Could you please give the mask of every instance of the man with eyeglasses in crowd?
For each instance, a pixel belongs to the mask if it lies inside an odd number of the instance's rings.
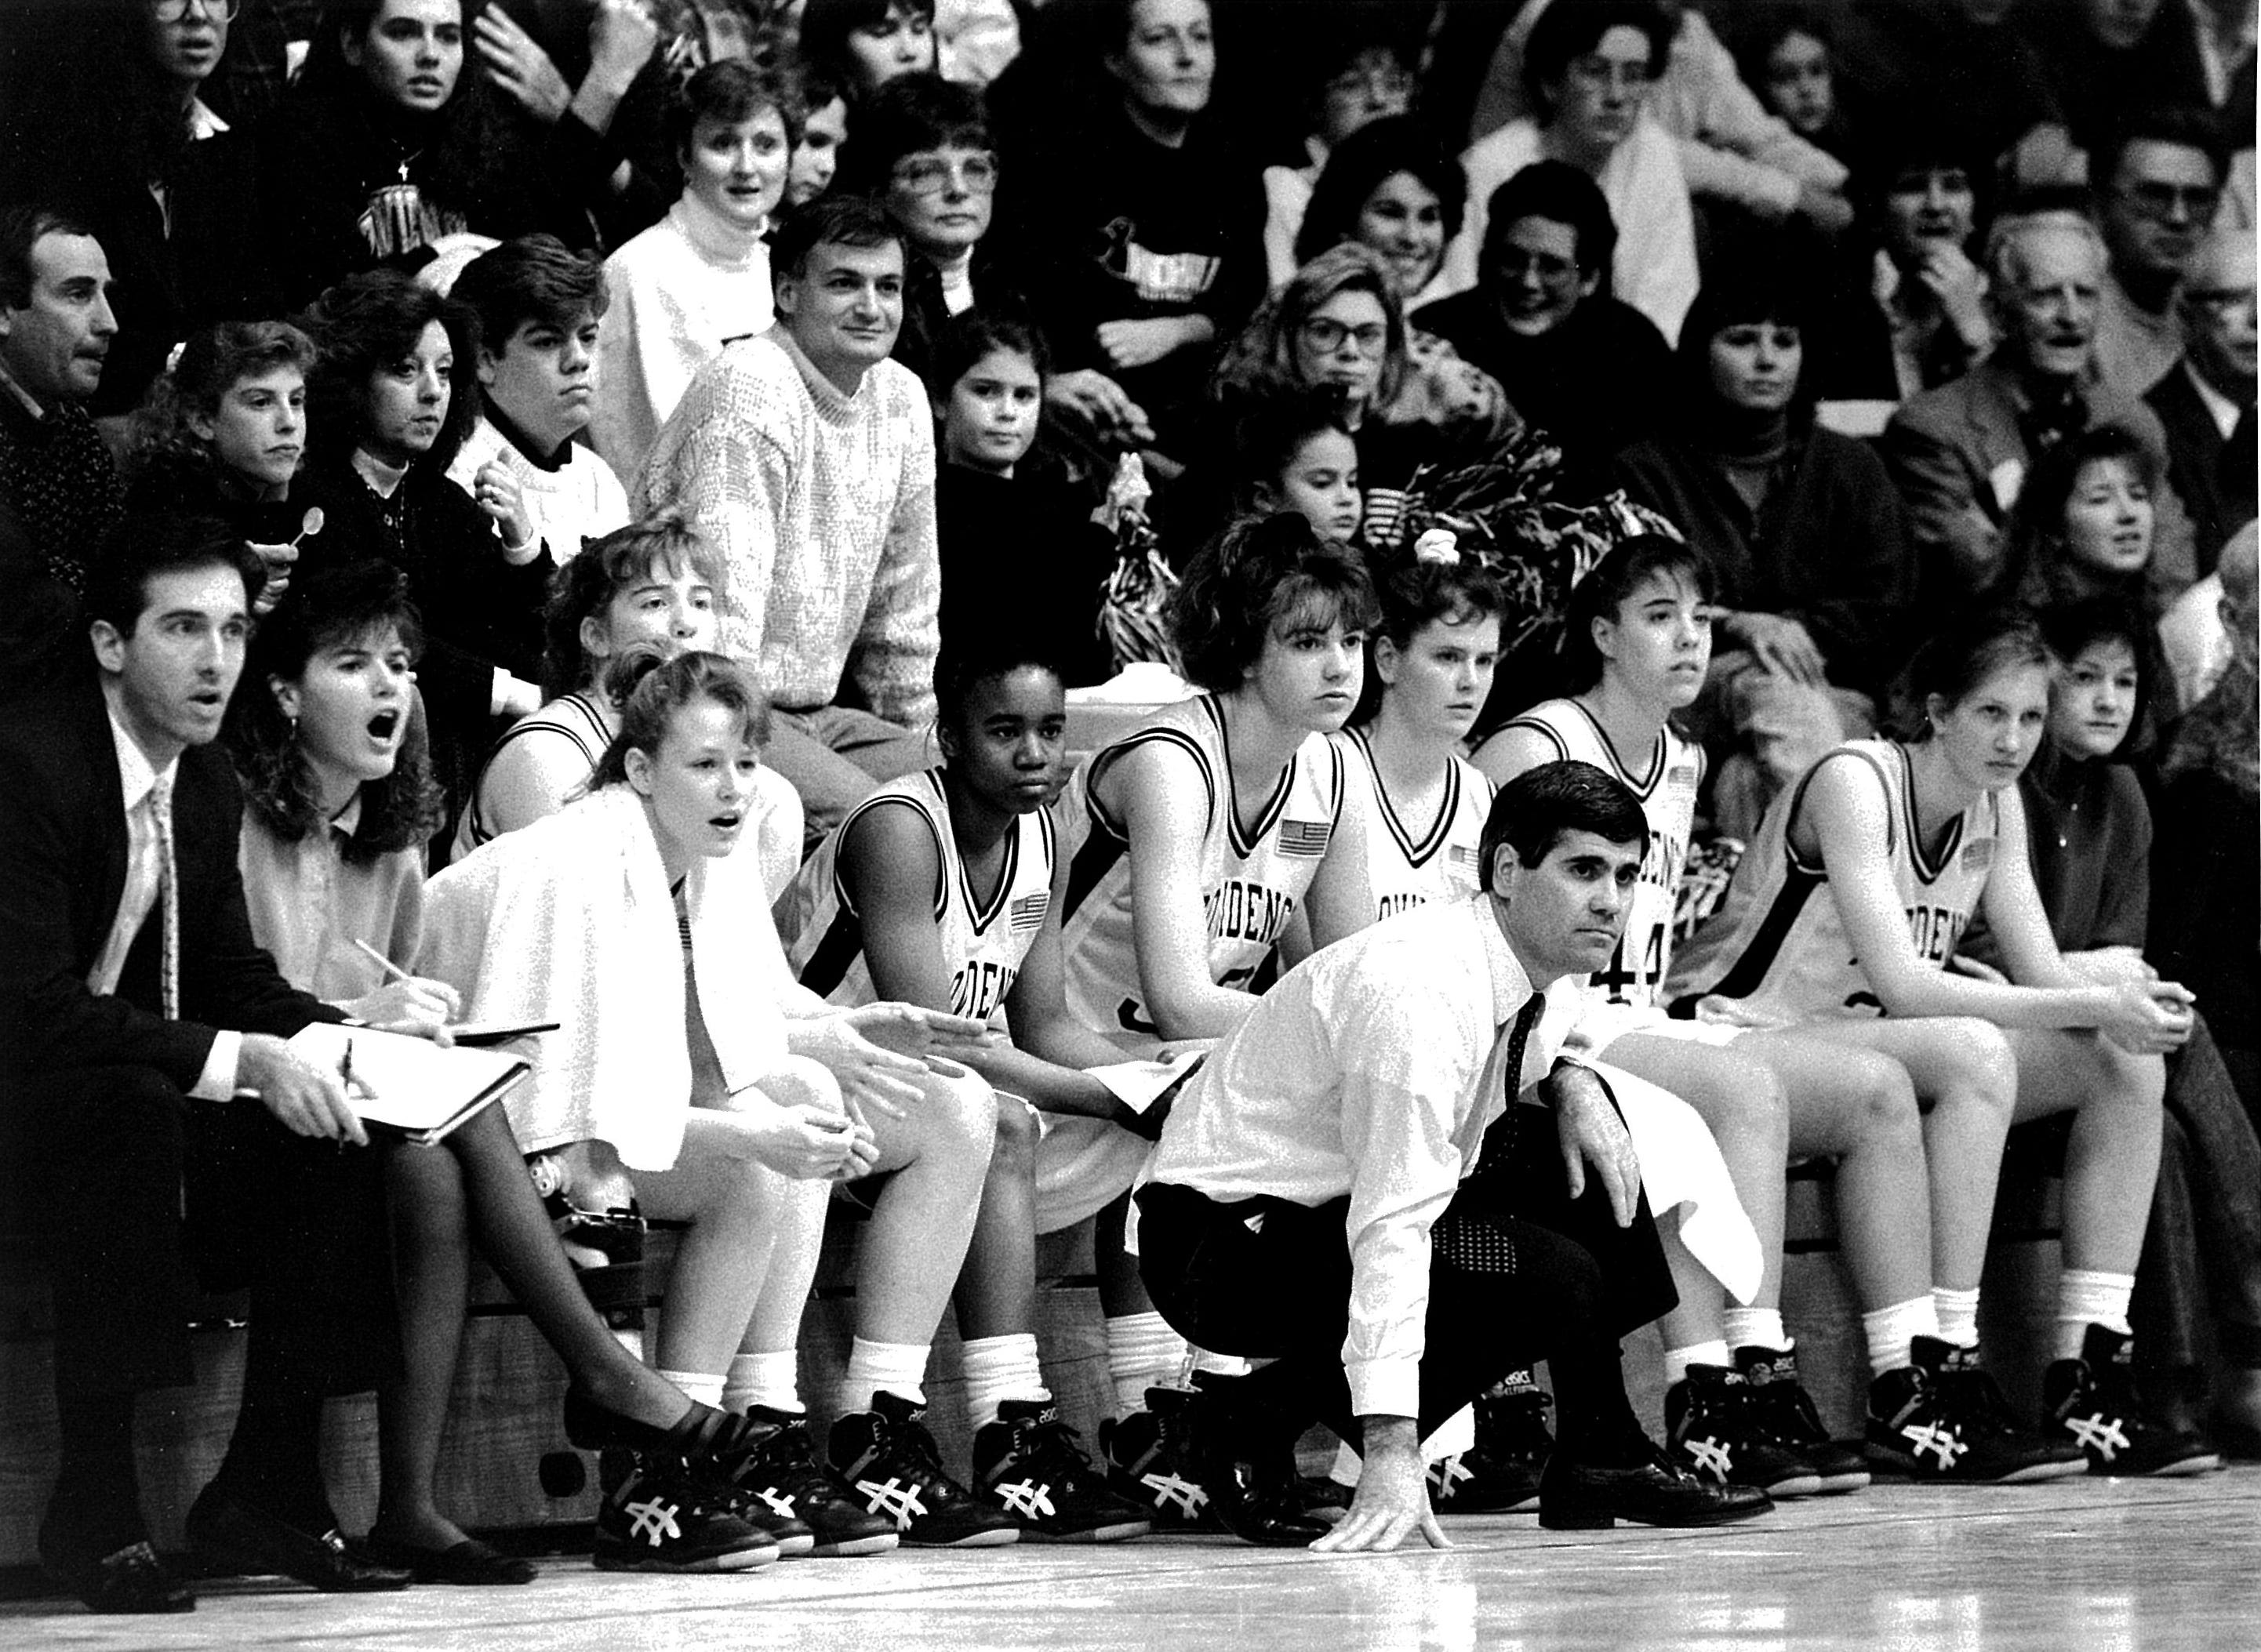
[[[800,793],[808,847],[819,844],[879,783],[924,769],[932,760],[923,732],[936,713],[932,674],[939,647],[940,575],[935,512],[936,453],[932,414],[918,376],[889,357],[903,321],[906,255],[903,232],[865,197],[834,191],[801,207],[779,231],[772,248],[777,324],[766,333],[733,344],[700,369],[655,440],[630,495],[635,515],[674,506],[713,544],[726,571],[719,605],[722,651],[753,666],[773,702],[772,733],[764,758]]]
[[[2213,572],[2229,538],[2255,518],[2257,485],[2257,319],[2255,239],[2250,230],[2217,230],[2200,244],[2187,266],[2177,300],[2186,345],[2182,357],[2145,397],[2166,431],[2169,481],[2192,517],[2198,569],[2202,575]]]
[[[999,164],[980,95],[971,88],[922,73],[889,81],[859,110],[854,136],[844,152],[837,187],[876,199],[903,235],[907,253],[902,325],[892,358],[920,375],[935,399],[946,399],[951,386],[933,382],[934,351],[948,319],[979,304],[986,313],[1023,311],[1024,297],[1007,261],[988,240]]]
[[[2112,259],[2101,290],[2097,335],[2097,364],[2103,379],[2125,395],[2143,396],[2164,376],[2184,351],[2185,337],[2176,300],[2188,263],[2214,222],[2228,165],[2214,122],[2197,111],[2167,108],[2138,116],[2095,149],[2090,172],[2100,223]]]

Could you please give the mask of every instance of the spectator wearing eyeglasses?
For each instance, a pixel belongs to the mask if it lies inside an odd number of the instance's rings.
[[[1274,291],[1285,285],[1298,266],[1299,238],[1317,184],[1336,147],[1353,134],[1382,120],[1405,117],[1411,105],[1415,78],[1383,31],[1382,18],[1360,19],[1312,44],[1308,66],[1308,127],[1301,140],[1300,163],[1267,165],[1261,175],[1268,209],[1264,237],[1268,286]]]
[[[1568,162],[1596,179],[1606,198],[1619,236],[1611,277],[1612,291],[1648,317],[1671,343],[1699,287],[1693,211],[1675,142],[1644,111],[1652,84],[1666,66],[1671,31],[1659,11],[1638,0],[1590,0],[1587,4],[1552,5],[1533,26],[1524,54],[1524,80],[1535,115],[1515,119],[1472,145],[1463,154],[1472,209],[1446,260],[1446,277],[1456,291],[1475,285],[1489,218],[1483,208],[1497,188],[1535,161],[1548,159]]]
[[[903,235],[908,253],[902,324],[893,358],[918,374],[937,402],[949,397],[950,384],[937,380],[935,355],[940,333],[950,318],[980,304],[987,311],[1022,306],[1018,282],[988,240],[1000,166],[978,92],[928,73],[898,76],[879,86],[858,109],[852,135],[843,154],[837,188],[876,199]]]
[[[1619,233],[1601,189],[1590,175],[1565,161],[1541,161],[1526,167],[1492,194],[1476,288],[1418,309],[1412,325],[1446,340],[1468,363],[1497,378],[1523,418],[1543,433],[1563,453],[1562,491],[1576,498],[1600,490],[1602,468],[1614,454],[1652,433],[1658,426],[1660,397],[1626,393],[1629,386],[1662,386],[1671,372],[1671,354],[1653,320],[1607,290]]]
[[[2201,574],[2211,573],[2231,536],[2255,518],[2257,463],[2256,417],[2257,354],[2256,248],[2250,231],[2217,232],[2200,247],[2186,268],[2178,298],[2186,343],[2184,356],[2145,397],[2166,432],[2169,480],[2192,515],[2197,567]]]
[[[669,145],[683,170],[683,191],[664,218],[618,248],[603,267],[611,303],[599,321],[590,433],[598,454],[623,479],[633,476],[697,372],[729,344],[769,329],[774,316],[770,254],[764,240],[785,191],[800,118],[796,100],[778,73],[728,59],[700,69],[671,108]]]
[[[2158,110],[2137,116],[2095,147],[2091,169],[2100,225],[2112,259],[2102,289],[2097,340],[2098,368],[2106,381],[2129,396],[2143,396],[2166,374],[2184,350],[2183,331],[2175,300],[2186,268],[2214,219],[2228,163],[2210,120],[2194,111]]]

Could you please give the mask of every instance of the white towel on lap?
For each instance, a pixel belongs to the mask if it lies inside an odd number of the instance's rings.
[[[624,786],[605,789],[525,829],[506,834],[441,872],[428,885],[420,973],[458,988],[466,1020],[557,1021],[560,1030],[520,1041],[535,1071],[506,1104],[520,1144],[528,1152],[591,1137],[609,1142],[631,1169],[669,1169],[680,1148],[692,1092],[681,943],[670,887],[640,798]],[[786,1052],[785,1019],[807,995],[791,980],[769,912],[757,854],[696,862],[684,884],[700,1006],[727,1085],[734,1093],[772,1069]]]
[[[1640,1162],[1644,1190],[1656,1221],[1664,1226],[1669,1212],[1679,1211],[1677,1232],[1689,1254],[1721,1283],[1736,1304],[1748,1305],[1757,1293],[1762,1277],[1763,1258],[1758,1237],[1741,1205],[1715,1141],[1700,1116],[1680,1098],[1621,1069],[1598,1062],[1590,1064],[1606,1079],[1626,1123]]]

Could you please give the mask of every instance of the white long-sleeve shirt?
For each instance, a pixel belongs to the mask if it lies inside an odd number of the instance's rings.
[[[1430,1230],[1475,1165],[1485,1131],[1505,1108],[1507,1033],[1534,987],[1503,934],[1490,896],[1431,905],[1381,923],[1322,950],[1281,978],[1188,1084],[1166,1127],[1150,1172],[1154,1181],[1193,1187],[1222,1202],[1267,1194],[1313,1208],[1347,1194],[1352,1290],[1344,1357],[1354,1411],[1358,1415],[1417,1416],[1431,1264]],[[1547,993],[1547,1010],[1527,1043],[1516,1091],[1547,1075],[1576,1010],[1576,990],[1567,980]]]

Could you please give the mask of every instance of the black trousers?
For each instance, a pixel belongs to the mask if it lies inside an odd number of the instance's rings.
[[[367,1391],[398,1369],[398,1333],[382,1173],[384,1146],[358,1148],[291,1135],[257,1103],[190,1101],[157,1071],[124,1066],[37,1076],[41,1098],[16,1119],[36,1213],[52,1254],[57,1391],[83,1396],[183,1385],[194,1380],[187,1327],[198,1290],[250,1291],[250,1334],[267,1368],[293,1371],[315,1393]]]
[[[1450,1211],[1490,1226],[1515,1248],[1514,1272],[1473,1271],[1432,1248],[1418,1420],[1424,1436],[1509,1371],[1550,1361],[1566,1446],[1576,1447],[1582,1419],[1613,1419],[1625,1414],[1617,1340],[1671,1309],[1678,1298],[1644,1198],[1629,1228],[1618,1227],[1597,1177],[1576,1202],[1568,1198],[1549,1118],[1537,1114],[1544,1133],[1524,1121],[1532,1143],[1503,1174],[1464,1184]],[[1154,1183],[1138,1193],[1142,1276],[1157,1309],[1183,1337],[1209,1351],[1277,1362],[1256,1374],[1265,1405],[1296,1430],[1317,1420],[1355,1444],[1359,1437],[1342,1359],[1352,1287],[1345,1197],[1315,1208],[1267,1196],[1223,1203],[1189,1187]]]

